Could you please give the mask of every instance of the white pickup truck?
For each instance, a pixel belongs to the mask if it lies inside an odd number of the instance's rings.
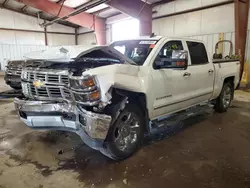
[[[150,133],[152,124],[168,115],[210,102],[214,104],[215,110],[219,112],[226,112],[229,107],[234,95],[234,91],[239,82],[239,74],[240,64],[238,60],[230,59],[222,59],[214,61],[209,58],[204,43],[196,40],[164,37],[147,37],[132,40],[118,41],[108,46],[94,47],[79,54],[67,62],[44,61],[34,60],[33,64],[28,66],[22,70],[22,88],[24,97],[14,99],[15,106],[22,121],[30,128],[41,129],[71,131],[77,133],[88,146],[100,151],[105,155],[115,160],[124,159],[130,156],[140,147],[145,133]]]

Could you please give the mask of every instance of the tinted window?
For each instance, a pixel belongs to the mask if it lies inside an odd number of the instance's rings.
[[[192,42],[188,41],[187,44],[189,51],[191,59],[192,65],[197,65],[204,64],[208,63],[208,59],[207,54],[205,47],[203,43],[196,42]]]
[[[163,62],[164,62],[164,66],[169,68],[174,67],[176,67],[176,63],[169,60],[172,59],[173,55],[175,55],[177,51],[183,50],[183,46],[181,41],[169,41],[164,45],[158,54],[156,58],[156,60]],[[153,66],[156,70],[157,66],[154,62]]]
[[[174,50],[183,50],[183,46],[181,41],[170,41],[166,43],[161,50],[158,55],[158,57],[163,58],[169,58],[171,57]]]
[[[126,56],[132,60],[138,65],[143,65],[146,59],[152,50],[155,46],[155,44],[159,41],[153,40],[124,40],[126,41],[121,41],[115,42],[110,46],[112,47],[119,51],[121,53]]]

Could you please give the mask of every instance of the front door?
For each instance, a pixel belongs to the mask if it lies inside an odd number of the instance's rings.
[[[188,107],[188,102],[186,101],[189,97],[192,91],[190,87],[189,88],[190,78],[191,78],[189,73],[190,71],[188,66],[187,69],[179,69],[168,67],[170,68],[158,69],[153,69],[152,73],[152,77],[154,85],[152,86],[153,98],[154,99],[153,106],[153,118],[159,117],[166,114],[171,113],[184,108]],[[160,51],[157,58],[170,58],[167,56],[172,56],[172,50],[184,50],[182,41],[173,40],[175,41],[168,41],[163,47]]]

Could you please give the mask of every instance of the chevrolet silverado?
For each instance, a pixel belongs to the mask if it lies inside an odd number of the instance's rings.
[[[239,82],[239,74],[240,64],[238,59],[222,59],[214,60],[210,59],[203,41],[188,39],[164,37],[146,37],[137,39],[113,42],[110,46],[97,46],[84,51],[68,61],[40,61],[36,60],[22,70],[22,89],[24,97],[16,98],[14,102],[21,120],[29,127],[36,129],[59,130],[76,132],[86,144],[92,148],[115,160],[124,159],[130,156],[140,147],[145,133],[150,134],[153,125],[169,115],[203,104],[213,103],[216,112],[226,112],[229,108],[234,95],[234,91]]]

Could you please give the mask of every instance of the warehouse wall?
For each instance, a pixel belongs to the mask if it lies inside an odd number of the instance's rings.
[[[158,35],[167,36],[186,37],[203,40],[206,44],[209,50],[210,57],[214,52],[214,47],[216,43],[219,39],[219,33],[224,33],[224,39],[228,39],[234,41],[234,4],[232,3],[230,4],[193,12],[153,20],[153,32]],[[152,16],[156,18],[163,15],[175,13],[182,11],[200,7],[209,5],[213,3],[217,3],[220,1],[202,0],[192,0],[186,1],[182,0],[178,0],[173,2],[158,6],[153,9],[158,12]],[[228,45],[224,45],[224,52],[228,51]]]
[[[193,12],[187,13],[156,19],[164,15],[169,15],[183,11],[215,4],[225,2],[228,0],[188,0],[190,1],[182,0],[177,0],[172,2],[154,7],[152,11],[157,12],[153,16],[153,32],[158,35],[167,36],[186,37],[203,40],[206,44],[211,58],[215,51],[214,48],[216,43],[219,39],[220,33],[224,35],[224,39],[231,40],[235,46],[235,35],[234,8],[234,4],[232,3],[216,7]],[[248,25],[248,32],[246,44],[246,55],[245,53],[246,60],[245,64],[247,68],[244,74],[244,82],[248,82],[250,79],[250,75],[248,69],[250,62],[250,46],[249,42],[250,38],[250,16],[249,14]],[[223,53],[228,55],[229,49],[229,45],[225,44],[223,46]],[[234,50],[234,45],[233,48],[233,53],[235,53]]]
[[[97,44],[97,42],[95,34],[93,30],[91,29],[80,27],[78,30],[78,45],[90,45]]]
[[[45,39],[44,28],[40,27],[38,23],[44,22],[41,20],[37,20],[36,18],[28,16],[14,12],[4,9],[0,9],[0,56],[1,70],[6,66],[6,61],[10,59],[22,59],[24,54],[33,51],[46,49],[49,47],[45,45]],[[75,45],[75,28],[68,27],[58,24],[53,24],[47,28],[47,32],[59,32],[70,33],[68,34],[56,34],[48,33],[48,46],[69,45]],[[25,31],[15,31],[17,30],[25,30]],[[26,31],[27,30],[31,32]]]
[[[82,34],[78,35],[78,44],[81,45],[88,45],[97,44],[96,37],[94,32],[92,32],[90,33]]]

